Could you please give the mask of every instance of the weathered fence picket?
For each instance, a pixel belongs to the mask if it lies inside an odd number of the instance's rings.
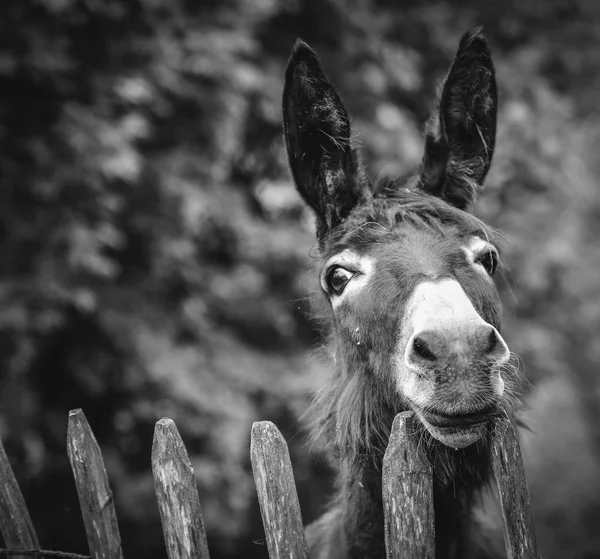
[[[16,550],[39,549],[38,539],[23,497],[7,457],[2,441],[0,439],[0,532],[7,547]],[[15,556],[19,559],[25,559],[25,556]]]
[[[272,422],[265,421],[253,423],[251,438],[251,460],[270,559],[309,559],[308,551],[288,448],[284,438]]]
[[[112,494],[100,449],[93,433],[82,410],[76,409],[69,412],[67,436],[67,445],[68,455],[74,477],[88,542],[92,559],[123,559],[121,541]]]
[[[520,447],[514,427],[507,417],[497,422],[491,450],[492,456],[492,467],[500,500],[503,522],[504,543],[508,559],[538,559],[537,541],[533,516],[530,505],[530,501]]]
[[[434,522],[432,469],[419,446],[416,435],[417,428],[414,424],[414,413],[406,412],[397,415],[394,421],[383,464],[383,480],[382,484],[385,521],[385,539],[388,559],[435,559],[435,526]]]
[[[432,469],[415,436],[418,426],[412,413],[406,411],[395,418],[383,464],[382,494],[385,518],[385,539],[388,559],[435,559],[435,535]],[[173,421],[165,418],[156,423],[152,451],[152,466],[159,510],[169,559],[210,559],[193,469],[184,445]],[[264,421],[253,424],[251,436],[251,459],[270,559],[308,559],[308,551],[288,448],[283,436],[271,422]],[[73,472],[92,559],[122,559],[121,543],[112,495],[99,447],[82,410],[72,410],[69,415],[67,438],[69,458]],[[492,465],[503,515],[505,545],[508,559],[538,559],[536,536],[520,449],[514,427],[508,419],[498,420],[491,448]],[[14,557],[26,557],[12,553],[16,550],[28,554],[65,555],[58,552],[41,550],[22,495],[0,440],[0,532],[10,552],[0,549],[0,555],[8,553]]]
[[[166,417],[156,422],[152,451],[152,466],[157,497],[167,551],[169,559],[210,559],[194,472],[185,447],[174,422]]]

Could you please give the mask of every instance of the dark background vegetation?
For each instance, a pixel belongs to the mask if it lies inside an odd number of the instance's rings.
[[[149,464],[154,423],[163,415],[175,419],[190,453],[197,477],[213,558],[267,557],[249,464],[249,434],[252,420],[273,419],[289,441],[306,522],[318,515],[330,482],[324,466],[309,457],[299,420],[308,398],[327,373],[327,364],[310,354],[320,343],[317,325],[308,314],[313,223],[291,184],[282,147],[280,105],[283,69],[294,41],[299,35],[316,47],[352,114],[356,136],[372,174],[408,175],[420,160],[423,124],[436,88],[463,31],[481,24],[493,47],[501,96],[496,157],[477,213],[509,235],[504,252],[512,277],[502,291],[506,307],[504,334],[512,349],[521,355],[530,383],[524,451],[544,559],[600,557],[600,468],[600,161],[600,3],[590,0],[455,0],[451,1],[331,0],[6,0],[0,21],[0,433],[24,489],[43,547],[85,553],[87,549],[65,446],[68,409],[82,406],[103,449],[115,495],[126,558],[165,557]]]

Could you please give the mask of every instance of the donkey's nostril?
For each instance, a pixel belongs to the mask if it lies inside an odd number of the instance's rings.
[[[488,336],[488,340],[487,353],[491,353],[494,352],[499,341],[496,329],[492,327]]]
[[[467,367],[474,363],[488,363],[492,365],[500,365],[508,360],[510,353],[502,337],[494,327],[488,324],[459,324],[455,323],[444,327],[422,329],[414,334],[408,343],[405,355],[405,363],[414,370],[428,370],[449,365]]]
[[[430,361],[436,361],[437,357],[433,349],[432,339],[425,333],[421,334],[423,335],[413,337],[412,352],[419,358],[423,360]]]
[[[486,344],[482,344],[486,349],[482,352],[484,357],[497,362],[502,362],[508,360],[510,353],[506,344],[499,333],[494,327],[490,326],[490,330],[486,339]]]

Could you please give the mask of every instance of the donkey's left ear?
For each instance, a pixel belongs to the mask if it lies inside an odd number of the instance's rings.
[[[298,40],[295,45],[286,70],[283,98],[283,110],[284,132],[290,167],[299,193],[317,215],[317,234],[320,241],[330,229],[343,221],[365,194],[360,179],[357,155],[350,145],[351,130],[348,115],[338,94],[324,74],[316,53],[305,43]]]
[[[466,209],[474,202],[476,195],[483,189],[483,182],[491,164],[495,144],[497,103],[497,92],[494,69],[489,48],[479,28],[463,35],[454,61],[443,85],[436,109],[427,123],[425,150],[418,184],[420,188],[444,199],[458,208]]]

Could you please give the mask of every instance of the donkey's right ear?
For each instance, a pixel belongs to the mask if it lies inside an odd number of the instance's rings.
[[[285,139],[290,166],[298,191],[317,216],[317,234],[320,241],[328,231],[343,221],[367,192],[360,180],[357,156],[350,144],[351,129],[348,115],[337,92],[325,76],[316,53],[305,43],[298,40],[295,45],[286,70],[282,107]]]

